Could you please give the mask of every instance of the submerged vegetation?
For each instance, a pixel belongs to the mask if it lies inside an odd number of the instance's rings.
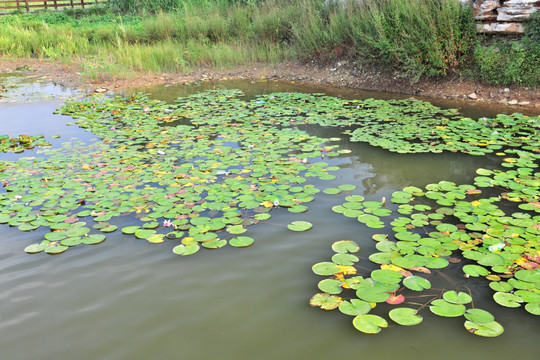
[[[129,98],[94,96],[83,100],[67,102],[59,111],[74,118],[74,124],[94,133],[100,140],[89,143],[64,143],[60,149],[43,149],[39,157],[24,157],[16,161],[1,161],[0,222],[28,232],[34,231],[39,241],[24,248],[29,253],[59,254],[71,248],[101,243],[114,231],[153,243],[175,241],[174,253],[185,256],[207,249],[251,246],[257,239],[247,235],[251,225],[270,220],[273,211],[290,211],[289,231],[309,231],[314,225],[295,216],[306,211],[321,189],[315,185],[337,177],[330,173],[341,169],[324,161],[328,158],[349,156],[350,151],[332,144],[337,138],[321,138],[301,129],[303,125],[337,126],[353,141],[360,141],[401,153],[457,151],[478,157],[492,152],[501,158],[500,168],[478,169],[474,184],[456,184],[447,180],[428,185],[423,189],[412,185],[393,193],[389,201],[367,201],[361,194],[350,194],[357,188],[353,183],[324,188],[324,194],[345,194],[344,202],[331,210],[358,222],[360,241],[363,228],[385,229],[373,236],[376,250],[366,260],[354,255],[360,248],[354,240],[335,241],[331,260],[314,264],[313,272],[326,278],[319,283],[320,293],[311,298],[311,305],[353,316],[353,325],[364,333],[376,333],[389,325],[383,314],[399,325],[415,325],[422,321],[419,311],[426,306],[435,314],[447,317],[464,316],[466,330],[481,336],[496,336],[505,331],[489,312],[475,307],[472,293],[464,286],[458,289],[434,289],[431,284],[432,271],[459,264],[465,277],[482,277],[489,281],[495,302],[506,307],[523,307],[531,314],[540,316],[540,175],[538,171],[540,118],[518,114],[476,119],[464,118],[454,109],[444,110],[425,102],[409,100],[344,100],[319,94],[273,93],[247,101],[238,90],[207,91],[180,99],[173,105],[136,95]],[[9,138],[2,137],[2,151],[25,151]],[[23,143],[33,140],[23,135],[13,139]],[[418,303],[418,298],[428,298],[428,303]],[[413,307],[393,307],[404,303]]]
[[[477,34],[470,9],[461,6],[457,0],[430,0],[336,1],[304,0],[293,2],[280,0],[258,1],[202,0],[119,1],[111,1],[109,7],[84,11],[42,12],[24,15],[18,14],[0,17],[0,55],[11,57],[35,57],[80,62],[86,75],[91,78],[109,75],[126,74],[132,69],[142,71],[181,71],[202,66],[227,67],[261,61],[273,63],[285,60],[315,60],[323,63],[347,59],[362,65],[377,66],[381,69],[414,81],[422,77],[462,74],[495,84],[509,84],[538,85],[540,63],[538,33],[538,19],[531,21],[523,41],[507,44],[502,42],[487,46],[482,44],[482,37]]]

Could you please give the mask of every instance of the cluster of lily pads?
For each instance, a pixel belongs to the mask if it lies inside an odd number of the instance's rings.
[[[21,153],[25,150],[33,149],[35,147],[45,147],[51,145],[45,139],[43,135],[35,135],[31,136],[25,135],[20,135],[17,137],[11,137],[7,135],[0,135],[0,152],[10,152]]]
[[[399,304],[406,300],[407,292],[431,289],[430,281],[421,275],[465,258],[465,276],[486,276],[499,304],[512,307],[524,306],[531,314],[540,314],[540,175],[538,171],[540,118],[515,114],[475,120],[461,117],[455,109],[441,109],[427,102],[404,100],[345,100],[318,94],[280,93],[263,95],[247,102],[237,90],[208,91],[178,99],[174,106],[137,94],[128,98],[96,96],[67,102],[59,111],[76,119],[73,123],[95,134],[101,140],[90,144],[78,142],[66,143],[59,149],[43,149],[40,157],[28,157],[15,161],[0,161],[0,222],[25,231],[35,231],[38,241],[24,249],[28,252],[60,253],[75,245],[103,243],[108,233],[118,231],[155,244],[169,239],[177,244],[172,251],[182,256],[196,253],[200,248],[247,247],[255,241],[246,234],[249,225],[268,220],[279,207],[294,213],[305,212],[319,190],[310,179],[331,180],[338,166],[331,166],[323,159],[351,152],[330,144],[335,138],[325,139],[299,129],[304,125],[338,126],[354,141],[363,141],[389,150],[404,153],[454,151],[477,155],[494,152],[502,158],[500,169],[479,169],[474,185],[458,185],[445,180],[422,189],[410,186],[393,194],[389,205],[382,201],[366,201],[362,195],[349,195],[334,211],[376,230],[390,226],[391,233],[375,235],[377,251],[368,258],[381,267],[364,278],[357,274],[357,245],[351,241],[336,242],[332,262],[317,263],[312,269],[318,274],[331,277],[320,282],[320,291],[310,302],[325,309],[340,307],[341,312],[356,316],[352,323],[363,332],[373,333],[388,325],[382,317],[367,312],[377,303]],[[466,316],[465,327],[480,336],[495,336],[504,331],[488,312],[464,306],[471,302],[467,293],[440,290],[433,296],[430,311],[441,316]],[[389,317],[398,324],[411,325],[421,321],[417,309],[399,308],[389,311]],[[305,221],[292,221],[287,227],[294,231],[308,231],[312,225]],[[354,184],[323,189],[328,194],[354,191]],[[344,300],[335,295],[352,289],[357,298]],[[8,152],[21,150],[9,139],[2,138]],[[32,146],[47,146],[37,137]]]
[[[229,245],[240,247],[252,245],[253,239],[244,235],[248,225],[269,219],[271,209],[286,208],[292,213],[303,213],[319,191],[313,184],[304,184],[309,178],[328,179],[336,178],[328,172],[339,169],[321,161],[309,161],[321,157],[321,148],[332,149],[336,146],[325,146],[326,139],[312,136],[298,129],[275,127],[263,112],[255,112],[238,99],[239,91],[207,92],[178,100],[178,106],[149,99],[139,94],[128,99],[97,97],[81,101],[67,102],[60,111],[77,119],[76,124],[102,139],[92,144],[66,143],[59,149],[43,149],[43,157],[23,158],[16,162],[2,161],[2,184],[6,191],[0,194],[0,221],[25,231],[44,229],[40,234],[43,238],[25,249],[29,254],[43,251],[53,254],[60,253],[75,245],[100,243],[126,221],[134,223],[118,230],[155,244],[171,238],[179,243],[172,251],[182,255],[193,254],[202,247],[214,249]],[[312,226],[308,222],[297,221],[288,225],[292,231],[306,231]]]
[[[339,309],[341,313],[355,317],[352,322],[355,328],[364,333],[375,334],[380,332],[382,328],[388,327],[388,321],[382,316],[369,313],[380,304],[398,305],[405,302],[406,297],[415,298],[414,293],[431,289],[431,282],[424,277],[412,274],[412,271],[430,272],[428,263],[425,267],[417,267],[410,270],[391,264],[383,264],[380,269],[372,271],[369,277],[365,278],[359,275],[355,265],[360,259],[354,254],[360,249],[356,242],[349,240],[336,241],[332,246],[334,253],[331,262],[321,262],[314,265],[313,270],[317,275],[333,277],[319,281],[318,287],[323,292],[311,297],[310,305],[320,307],[325,310]],[[458,317],[463,316],[466,320],[464,324],[467,329],[477,335],[490,337],[500,335],[504,330],[502,326],[494,320],[494,316],[485,310],[472,307],[467,309],[466,305],[472,303],[472,297],[466,292],[440,291],[431,294],[431,304],[429,308],[433,314],[445,317]],[[395,307],[388,311],[388,316],[397,324],[405,326],[419,325],[424,319],[418,313],[424,305],[420,305],[419,309],[407,307]],[[343,292],[351,292],[350,296],[346,299],[339,295]]]
[[[352,132],[352,138],[402,153],[420,152],[461,151],[475,156],[495,151],[502,157],[501,169],[478,169],[474,185],[457,185],[452,182],[444,181],[426,186],[425,190],[411,186],[392,194],[391,203],[398,205],[397,214],[384,207],[382,202],[366,201],[360,195],[348,196],[342,205],[335,206],[333,210],[373,228],[392,227],[390,234],[378,234],[373,237],[378,251],[368,257],[371,262],[380,265],[381,269],[372,271],[367,279],[357,275],[357,270],[353,265],[359,259],[351,254],[343,254],[337,242],[333,248],[337,253],[330,262],[317,263],[312,269],[316,274],[333,276],[321,282],[318,287],[324,292],[313,296],[311,303],[324,309],[336,308],[344,302],[342,312],[357,316],[352,323],[361,331],[375,333],[387,325],[387,321],[376,315],[366,315],[370,309],[362,302],[374,304],[378,302],[401,303],[406,299],[399,291],[430,289],[429,281],[416,273],[430,273],[432,269],[441,269],[453,262],[468,261],[462,268],[465,277],[487,277],[494,292],[493,298],[498,304],[508,307],[523,307],[531,314],[540,315],[540,210],[540,174],[537,170],[540,157],[540,117],[498,115],[495,119],[463,120],[392,118],[366,128],[362,127]],[[482,320],[467,317],[470,312],[458,303],[450,301],[444,292],[442,299],[432,300],[430,308],[434,313],[444,316],[466,316],[465,327],[476,335],[496,336],[503,332],[502,326],[483,313]],[[417,310],[397,308],[387,314],[398,323],[405,321],[409,325],[420,321]],[[356,289],[356,297],[346,302],[336,295],[345,289]],[[352,302],[362,307],[362,311],[349,311]],[[407,321],[396,317],[396,313],[407,314]],[[348,252],[357,248],[346,242]],[[404,288],[398,288],[402,278]]]

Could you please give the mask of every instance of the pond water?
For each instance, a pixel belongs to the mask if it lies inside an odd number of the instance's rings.
[[[329,260],[333,253],[329,247],[337,240],[353,239],[361,246],[359,257],[366,258],[376,250],[371,235],[382,231],[364,227],[357,221],[332,212],[330,208],[343,202],[343,196],[328,195],[320,192],[304,214],[292,214],[283,209],[273,210],[271,222],[249,227],[246,234],[256,240],[253,246],[243,249],[227,247],[213,251],[202,251],[192,256],[179,257],[171,252],[176,243],[151,244],[116,231],[101,245],[75,248],[60,256],[27,255],[22,249],[43,236],[44,231],[24,232],[1,224],[0,243],[0,345],[2,360],[87,359],[278,359],[379,358],[420,359],[431,356],[437,359],[505,359],[523,354],[534,354],[540,331],[540,322],[522,309],[503,308],[492,302],[492,291],[484,279],[464,279],[459,263],[432,273],[429,278],[434,287],[473,291],[475,305],[492,312],[505,329],[505,334],[493,339],[467,334],[461,318],[440,318],[424,310],[424,323],[413,328],[394,326],[376,335],[362,334],[353,328],[351,318],[336,311],[326,312],[309,306],[309,299],[318,292],[317,283],[322,279],[310,270],[314,263]],[[435,154],[396,154],[361,143],[351,143],[336,129],[311,127],[309,133],[326,137],[343,137],[338,144],[353,151],[350,155],[325,160],[340,167],[335,180],[313,183],[320,188],[352,183],[358,187],[351,193],[363,195],[369,200],[379,200],[406,186],[422,186],[442,180],[471,184],[477,168],[495,168],[499,163],[493,155],[478,157],[455,153]],[[72,118],[53,114],[65,96],[77,95],[67,89],[48,85],[47,91],[54,96],[46,100],[0,101],[0,133],[44,134],[54,147],[73,138],[86,142],[95,141],[92,134],[66,124]],[[396,95],[270,82],[234,82],[148,88],[143,91],[166,101],[208,88],[239,88],[249,97],[258,94],[283,91],[320,92],[347,98],[388,98]],[[463,103],[438,103],[442,107],[458,107],[466,116],[489,116],[509,109],[494,107],[466,107]],[[313,230],[293,234],[285,227],[292,219],[313,222]],[[0,159],[16,159],[19,155],[0,154]]]

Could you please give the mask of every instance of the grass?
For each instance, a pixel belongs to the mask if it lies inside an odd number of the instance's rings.
[[[375,64],[413,82],[423,77],[443,77],[455,73],[467,73],[486,82],[498,82],[497,77],[508,58],[502,45],[492,49],[481,45],[481,39],[476,33],[470,8],[460,6],[457,0],[353,0],[324,3],[320,0],[301,0],[292,2],[283,0],[112,0],[109,7],[95,7],[86,11],[76,10],[0,16],[0,55],[15,57],[32,57],[80,61],[89,69],[88,76],[96,76],[102,72],[114,74],[125,73],[130,69],[153,72],[168,71],[182,71],[203,66],[230,67],[257,62],[276,63],[285,60],[316,60],[322,63],[331,63],[344,57],[371,66]],[[529,73],[519,70],[503,82],[524,83],[521,78],[534,76],[537,58],[533,58]],[[518,46],[512,44],[511,49],[522,47],[521,65],[530,62],[533,47],[524,42]],[[514,61],[511,66],[522,67]]]

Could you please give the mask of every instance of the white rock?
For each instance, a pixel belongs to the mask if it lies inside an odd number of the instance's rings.
[[[511,105],[516,105],[518,104],[518,100],[514,100],[516,99],[508,101],[508,104]]]
[[[467,96],[469,99],[476,100],[477,98],[477,96],[475,92],[472,93]]]
[[[522,106],[526,106],[530,104],[530,102],[528,101],[520,101],[522,102],[518,102],[518,105]]]

